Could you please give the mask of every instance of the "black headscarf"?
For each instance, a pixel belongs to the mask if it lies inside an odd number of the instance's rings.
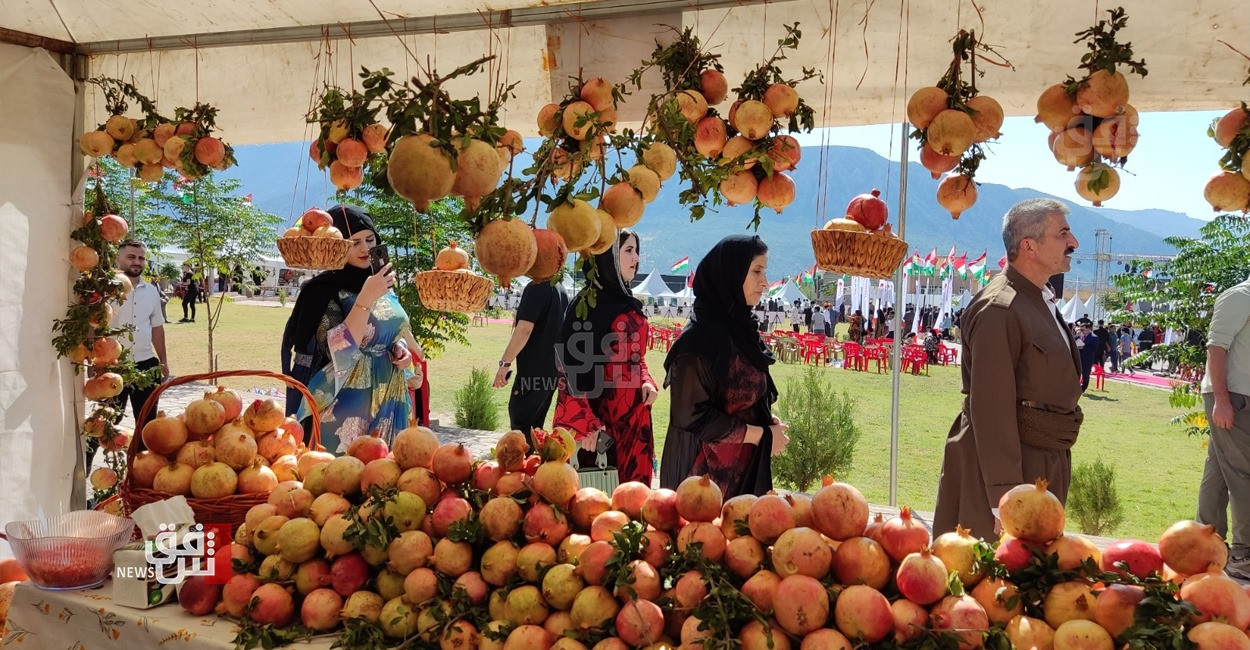
[[[631,237],[638,243],[638,237],[632,230],[621,229],[613,245],[608,251],[583,260],[580,267],[584,273],[593,274],[592,280],[571,300],[562,325],[560,357],[570,392],[580,395],[595,389],[597,380],[596,368],[600,363],[586,363],[587,353],[596,353],[604,350],[604,342],[611,333],[612,323],[623,313],[634,311],[641,314],[643,306],[640,300],[634,297],[629,283],[622,277],[619,262],[620,249]],[[584,319],[577,316],[577,305],[587,298],[593,289],[595,302]]]
[[[359,292],[365,281],[373,272],[368,268],[361,268],[348,264],[341,269],[322,272],[305,283],[301,288],[288,324],[292,344],[297,352],[304,353],[316,335],[321,321],[331,300],[336,299],[340,291]],[[347,238],[363,230],[373,231],[379,245],[381,240],[377,233],[372,218],[358,207],[347,205],[337,205],[328,210],[333,220],[333,225]],[[320,369],[321,365],[314,365],[314,371]]]
[[[695,297],[690,318],[682,333],[671,347],[665,361],[666,372],[675,359],[687,354],[695,354],[711,360],[716,377],[724,377],[729,368],[725,342],[729,339],[751,365],[765,372],[776,359],[760,337],[758,320],[745,298],[743,287],[753,259],[767,252],[767,246],[758,236],[730,235],[718,242],[700,262],[696,269],[693,287]],[[770,392],[776,392],[770,377]]]

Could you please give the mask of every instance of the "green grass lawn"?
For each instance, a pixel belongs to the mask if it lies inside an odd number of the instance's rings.
[[[1117,488],[1125,507],[1126,521],[1114,535],[1154,540],[1174,520],[1192,518],[1205,452],[1198,441],[1186,437],[1168,421],[1176,413],[1168,406],[1166,392],[1108,381],[1106,393],[1091,390],[1081,404],[1087,415],[1080,438],[1073,450],[1074,463],[1102,458],[1117,469]],[[901,384],[898,503],[929,511],[933,508],[945,437],[961,403],[958,367],[932,366],[929,376],[902,375]],[[857,418],[863,431],[851,472],[839,478],[855,484],[872,503],[886,504],[889,494],[891,384],[890,375],[830,369],[827,373],[830,382],[857,398]],[[278,369],[281,332],[290,310],[227,303],[216,333],[216,351],[221,369]],[[454,344],[430,363],[432,416],[450,424],[455,391],[467,381],[472,368],[494,369],[511,332],[507,325],[490,325],[468,329],[469,345]],[[173,372],[183,374],[207,370],[206,317],[202,305],[196,323],[166,325]],[[653,408],[653,421],[660,450],[669,417],[668,392],[663,390]],[[803,371],[800,365],[776,364],[772,374],[781,391]],[[663,382],[663,350],[652,350],[646,357],[656,382]],[[222,383],[237,389],[277,386],[275,382],[237,378]],[[501,422],[506,422],[507,389],[495,393]],[[175,321],[182,313],[176,298],[169,303],[168,313]]]

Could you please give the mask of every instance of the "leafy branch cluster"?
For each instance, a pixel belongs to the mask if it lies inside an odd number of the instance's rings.
[[[349,542],[358,550],[363,550],[367,547],[384,552],[388,549],[390,543],[399,536],[400,532],[392,517],[386,514],[384,506],[395,501],[399,489],[392,487],[385,487],[374,485],[367,489],[362,505],[352,506],[344,513],[344,517],[350,522],[343,534],[343,539]]]
[[[87,79],[86,82],[100,87],[101,91],[104,95],[106,112],[110,115],[123,115],[129,108],[128,100],[136,102],[145,116],[138,121],[140,130],[149,130],[169,120],[158,113],[154,102],[141,93],[133,83],[110,77],[97,76]],[[98,129],[103,129],[105,125],[101,124]]]
[[[1246,119],[1232,140],[1219,162],[1221,169],[1244,174],[1244,163],[1250,155],[1250,109],[1246,102],[1241,102],[1240,108],[1246,115]],[[1209,137],[1214,139],[1216,135],[1214,121],[1207,131]]]
[[[194,180],[204,177],[214,169],[223,170],[237,164],[233,148],[223,142],[224,154],[220,163],[211,168],[198,160],[196,154],[197,145],[201,139],[212,137],[212,133],[217,129],[216,120],[218,109],[208,104],[198,102],[189,108],[179,107],[175,109],[175,123],[192,125],[190,132],[180,136],[185,139],[185,146],[180,150],[178,171],[188,178]]]
[[[1099,70],[1114,74],[1118,65],[1126,65],[1130,71],[1143,77],[1147,75],[1145,59],[1134,60],[1132,47],[1130,42],[1119,43],[1116,39],[1117,32],[1127,25],[1128,17],[1122,6],[1107,10],[1110,20],[1101,20],[1092,27],[1077,33],[1077,38],[1073,43],[1085,42],[1090,51],[1082,56],[1080,68],[1086,70],[1091,74]],[[1075,81],[1069,76],[1068,82],[1071,86]],[[1072,94],[1076,93],[1073,87]]]

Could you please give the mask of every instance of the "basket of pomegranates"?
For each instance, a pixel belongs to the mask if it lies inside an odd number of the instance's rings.
[[[186,412],[177,417],[161,411],[130,442],[127,457],[127,472],[118,490],[127,515],[143,505],[181,495],[187,498],[198,523],[230,524],[237,529],[249,509],[270,499],[271,492],[299,487],[313,466],[334,459],[320,444],[320,421],[314,414],[308,445],[304,443],[304,430],[298,421],[285,415],[282,405],[273,399],[259,398],[245,408],[239,395],[220,386],[187,405]],[[250,376],[277,379],[298,390],[310,403],[314,398],[303,384],[282,374],[256,370],[241,370],[183,375],[160,385],[141,409],[140,421],[148,419],[160,395],[171,387],[193,382],[227,377]]]
[[[304,213],[276,242],[280,253],[288,267],[312,270],[332,270],[341,269],[346,263],[352,244],[332,223],[332,217],[324,210],[313,208]]]
[[[886,222],[888,210],[884,201],[879,198],[880,191],[875,189],[869,194],[862,194],[854,198],[847,207],[847,217],[829,220],[823,229],[811,231],[812,246],[817,265],[821,270],[861,277],[882,278],[892,277],[906,256],[908,244],[892,233],[890,225]]]
[[[414,278],[421,301],[427,308],[439,311],[472,313],[485,309],[495,284],[489,279],[471,271],[468,253],[462,249],[453,241],[436,256],[435,269],[416,273]]]
[[[90,588],[102,584],[112,570],[114,551],[130,541],[135,526],[132,520],[97,511],[85,510],[71,512],[46,519],[9,522],[0,536],[9,542],[19,566],[36,585],[44,589],[67,590]]]

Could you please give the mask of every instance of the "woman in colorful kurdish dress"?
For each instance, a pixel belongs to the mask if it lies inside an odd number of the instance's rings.
[[[345,268],[321,273],[303,285],[287,329],[296,354],[294,375],[298,380],[301,365],[310,376],[306,383],[315,400],[321,421],[321,443],[332,452],[344,453],[354,439],[374,433],[390,443],[397,432],[407,426],[412,412],[406,384],[414,358],[405,339],[411,339],[409,319],[391,288],[396,280],[388,264],[375,273],[371,269],[369,250],[380,243],[370,216],[353,206],[337,206],[329,210],[336,227],[353,242]],[[301,402],[295,416],[302,421],[311,416],[311,405]]]
[[[602,432],[613,443],[607,452],[609,463],[617,468],[619,482],[638,481],[651,486],[654,454],[651,407],[659,393],[645,363],[649,328],[640,301],[633,297],[630,286],[639,266],[639,243],[635,233],[622,228],[611,249],[582,264],[592,280],[570,303],[557,348],[561,367],[561,377],[553,423],[572,431],[581,444],[578,460],[581,467],[594,467],[596,442]],[[576,316],[577,306],[586,298],[593,285],[595,302],[584,319]]]
[[[660,483],[664,488],[676,488],[680,482],[691,475],[708,475],[719,485],[725,499],[742,494],[762,495],[772,489],[771,456],[780,453],[788,442],[787,426],[771,415],[771,406],[778,394],[768,367],[776,361],[761,338],[750,305],[756,304],[766,288],[767,246],[758,236],[732,235],[721,240],[701,261],[695,273],[693,316],[665,358],[666,384],[671,390],[671,414],[662,460]]]

